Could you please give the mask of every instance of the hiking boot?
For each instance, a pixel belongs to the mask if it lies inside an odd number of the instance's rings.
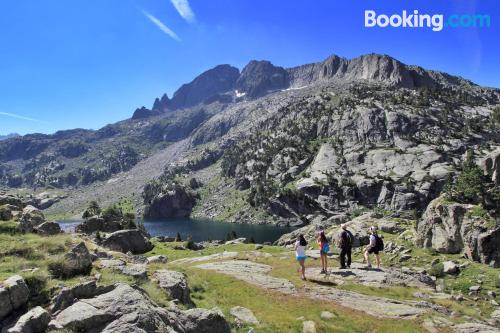
[[[323,268],[320,273],[321,274],[326,274],[327,273]]]

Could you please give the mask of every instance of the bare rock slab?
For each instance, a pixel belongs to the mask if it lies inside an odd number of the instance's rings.
[[[252,324],[256,325],[260,323],[259,322],[251,310],[240,306],[236,306],[230,309],[231,316],[232,315],[235,317],[238,322],[245,324]]]

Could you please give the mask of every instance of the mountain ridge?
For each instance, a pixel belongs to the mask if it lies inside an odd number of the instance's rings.
[[[203,72],[190,82],[182,85],[170,100],[166,94],[155,100],[151,110],[144,107],[137,109],[132,118],[137,119],[157,115],[162,112],[171,111],[190,106],[212,99],[228,103],[236,101],[242,98],[258,98],[276,90],[299,88],[313,84],[337,80],[344,82],[376,82],[383,83],[396,87],[412,89],[419,88],[432,88],[460,86],[480,87],[469,80],[439,71],[425,69],[419,66],[406,64],[386,54],[370,53],[349,59],[332,54],[323,61],[286,68],[274,65],[269,60],[252,60],[240,71],[230,65],[220,65]],[[223,81],[225,85],[209,84],[210,90],[206,91],[207,84],[200,84],[208,77],[212,77],[214,73]],[[189,100],[190,94],[195,96],[193,101]],[[226,73],[220,72],[221,68],[227,69]]]

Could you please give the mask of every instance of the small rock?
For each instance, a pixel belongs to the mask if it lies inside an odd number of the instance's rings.
[[[490,300],[490,304],[494,305],[495,306],[499,306],[499,302],[498,304],[495,300]]]
[[[240,306],[237,306],[230,309],[230,312],[239,322],[244,323],[252,324],[256,325],[260,323],[259,322],[251,310]]]
[[[256,244],[255,246],[255,250],[258,250],[263,249],[263,245],[261,244]]]
[[[489,297],[494,299],[497,296],[495,291],[488,291],[487,294]]]
[[[413,257],[410,255],[406,254],[401,256],[400,255],[399,262],[404,262],[409,260]]]
[[[450,261],[446,261],[444,262],[443,263],[443,272],[446,274],[454,275],[459,273],[459,267],[454,262]]]
[[[148,264],[157,263],[165,263],[169,260],[168,259],[166,256],[162,255],[155,255],[157,256],[152,256],[147,258],[147,262]]]
[[[336,315],[328,311],[322,311],[320,315],[321,319],[325,320],[329,320],[335,318],[336,316]]]
[[[131,276],[136,279],[146,280],[147,279],[147,275],[146,266],[143,264],[129,264],[131,265],[122,266],[121,269],[122,274],[126,275]]]
[[[303,333],[316,333],[316,326],[314,322],[312,321],[304,321],[303,324]]]
[[[469,289],[470,292],[474,294],[480,293],[478,292],[481,290],[481,286],[471,286]]]

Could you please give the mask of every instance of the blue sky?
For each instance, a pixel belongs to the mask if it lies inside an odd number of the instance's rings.
[[[241,68],[252,59],[267,59],[278,65],[287,67],[322,60],[332,53],[351,58],[369,52],[388,54],[404,62],[463,76],[483,85],[500,87],[500,31],[497,21],[500,4],[492,0],[287,0],[106,0],[1,0],[0,5],[0,134],[15,132],[23,134],[32,132],[51,133],[57,130],[75,128],[100,128],[106,124],[130,117],[134,109],[143,105],[150,107],[155,97],[167,92],[170,96],[183,83],[190,81],[201,72],[218,64],[228,63]],[[404,9],[430,13],[487,14],[491,15],[491,27],[447,29],[437,33],[427,29],[364,28],[364,15],[366,9],[388,14],[399,13]]]

